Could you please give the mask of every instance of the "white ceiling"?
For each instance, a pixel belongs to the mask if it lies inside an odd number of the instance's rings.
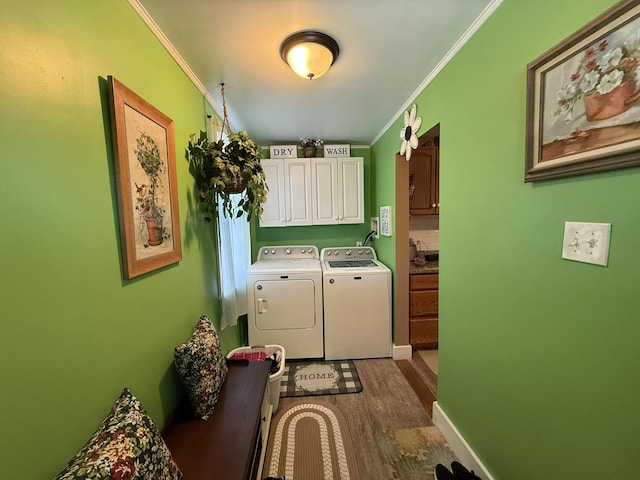
[[[336,143],[370,144],[379,137],[400,114],[409,107],[414,98],[448,59],[495,9],[503,0],[129,0],[178,60],[214,103],[221,114],[220,82],[225,82],[225,96],[232,129],[236,131],[244,129],[259,143],[297,143],[301,137],[317,138]],[[317,30],[331,35],[340,45],[340,56],[323,78],[306,80],[296,76],[280,58],[279,47],[283,39],[293,32],[306,29]]]

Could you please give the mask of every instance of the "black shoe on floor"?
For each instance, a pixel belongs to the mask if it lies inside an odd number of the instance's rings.
[[[437,464],[434,471],[434,475],[436,480],[456,480],[456,478],[452,472],[448,470],[445,466],[441,464]]]
[[[470,471],[459,462],[455,461],[451,463],[451,467],[455,480],[482,480],[474,472],[473,470]]]

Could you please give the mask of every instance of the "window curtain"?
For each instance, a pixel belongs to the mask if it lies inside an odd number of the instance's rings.
[[[250,230],[249,223],[244,216],[237,218],[228,218],[222,209],[222,205],[218,204],[219,259],[219,269],[222,313],[221,320],[221,331],[230,326],[237,325],[238,317],[247,313],[246,272],[250,264]],[[235,207],[241,199],[242,194],[230,195]]]

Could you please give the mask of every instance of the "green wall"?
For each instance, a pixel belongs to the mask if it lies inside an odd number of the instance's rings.
[[[613,0],[582,1],[578,0],[522,2],[506,0],[416,100],[424,130],[439,122],[441,126],[440,290],[440,356],[438,402],[497,480],[638,478],[640,467],[640,380],[637,372],[640,361],[637,290],[640,280],[638,245],[640,237],[639,168],[530,184],[524,184],[526,65],[611,6]],[[611,222],[612,228],[609,266],[602,267],[560,259],[564,221]],[[402,125],[400,119],[372,148],[378,179],[392,175],[392,158],[401,145],[396,135]],[[379,203],[391,200],[393,187],[389,181],[385,190],[378,184]],[[384,244],[379,251],[391,263]]]
[[[192,183],[183,154],[189,134],[204,129],[205,100],[125,0],[104,2],[4,0],[0,9],[0,88],[1,202],[2,234],[0,238],[0,375],[2,379],[0,457],[2,479],[52,479],[91,435],[123,387],[129,387],[161,427],[183,392],[172,366],[173,347],[187,338],[200,313],[207,313],[218,323],[217,259],[212,226],[203,222],[193,208]],[[122,277],[117,204],[106,76],[112,75],[174,120],[180,218],[184,259],[177,264],[126,282]],[[239,327],[221,332],[225,351],[242,343]]]
[[[0,254],[0,375],[4,382],[0,403],[4,417],[0,447],[2,478],[52,478],[95,429],[124,385],[132,389],[161,426],[182,392],[172,367],[172,347],[187,337],[200,312],[218,317],[215,232],[198,216],[184,154],[188,134],[204,128],[205,100],[124,0],[110,1],[109,5],[75,0],[21,2],[8,0],[0,8],[0,144],[2,148],[0,217],[3,221]],[[523,184],[526,64],[613,4],[611,0],[505,2],[415,101],[425,128],[441,123],[440,354],[439,403],[497,479],[637,478],[640,423],[639,406],[636,287],[640,282],[636,246],[640,237],[638,189],[640,170],[633,169],[533,184]],[[174,120],[183,259],[180,263],[129,281],[122,281],[117,210],[105,76],[113,75]],[[354,152],[365,157],[367,212],[395,203],[394,178],[400,118],[368,153]],[[560,259],[564,221],[612,222],[610,265],[604,268]],[[254,244],[308,242],[321,246],[356,243],[368,232],[368,219],[364,226],[253,229]],[[376,250],[384,262],[394,267],[393,237],[376,240]],[[243,342],[240,328],[221,332],[225,351]]]

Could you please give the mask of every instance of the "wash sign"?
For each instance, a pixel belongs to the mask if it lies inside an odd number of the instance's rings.
[[[350,144],[336,144],[332,145],[324,145],[324,157],[350,157]]]
[[[297,158],[297,147],[294,143],[294,145],[270,145],[270,159],[283,158]]]

